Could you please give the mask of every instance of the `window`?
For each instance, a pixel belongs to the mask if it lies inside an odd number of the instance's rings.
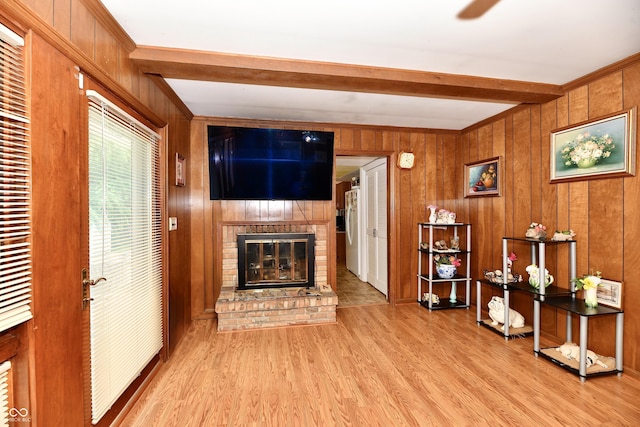
[[[0,332],[8,329],[32,318],[31,307],[31,246],[30,183],[31,169],[25,83],[23,39],[4,26],[0,24],[0,258]]]

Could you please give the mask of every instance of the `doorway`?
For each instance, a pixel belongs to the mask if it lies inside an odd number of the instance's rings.
[[[387,270],[388,239],[386,239],[388,202],[387,197],[387,158],[376,156],[340,156],[336,157],[336,213],[337,235],[336,239],[337,251],[336,261],[337,273],[336,292],[338,296],[338,307],[387,303]],[[384,222],[384,227],[378,227],[371,222],[374,218]],[[384,192],[384,197],[379,197],[375,192],[375,188]],[[384,249],[371,243],[383,241]],[[370,171],[375,168],[377,176],[371,176]],[[381,232],[385,235],[383,240],[377,240]],[[384,215],[378,215],[382,211]]]

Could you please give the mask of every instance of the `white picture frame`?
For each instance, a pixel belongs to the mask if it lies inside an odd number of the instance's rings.
[[[622,309],[622,282],[619,282],[605,279],[601,279],[601,282],[597,289],[597,298],[598,304],[602,304],[608,306],[620,309]]]

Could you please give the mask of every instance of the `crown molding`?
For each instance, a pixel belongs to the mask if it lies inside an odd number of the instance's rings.
[[[132,52],[136,47],[135,43],[118,22],[99,0],[80,0],[100,23],[107,29],[128,52]]]
[[[175,92],[162,76],[155,74],[146,74],[159,88],[177,107],[186,117],[189,121],[193,119],[194,115],[191,111],[178,96]]]
[[[567,92],[571,91],[608,75],[612,73],[620,71],[640,61],[640,52],[639,52],[628,57],[601,68],[586,75],[565,84],[561,86],[564,91]]]

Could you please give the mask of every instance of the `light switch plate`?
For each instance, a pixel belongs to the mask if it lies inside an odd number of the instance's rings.
[[[172,231],[177,230],[178,226],[178,222],[177,217],[169,217],[169,231]]]

